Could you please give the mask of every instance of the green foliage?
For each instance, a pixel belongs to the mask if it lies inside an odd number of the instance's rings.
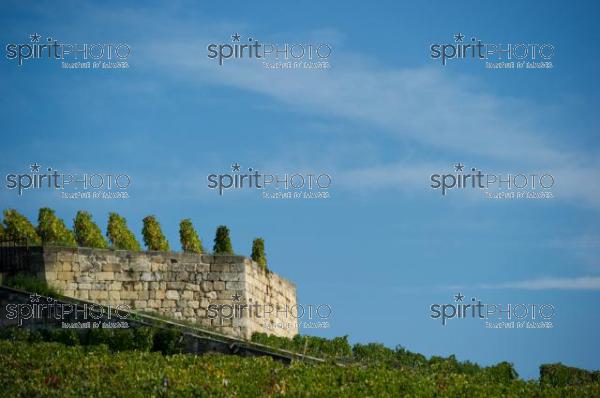
[[[190,219],[185,219],[180,222],[180,226],[179,230],[180,238],[181,245],[184,252],[197,253],[203,253],[202,243]]]
[[[487,379],[500,383],[503,382],[509,382],[518,379],[518,374],[511,363],[505,361],[488,367],[483,369],[482,372],[485,374]]]
[[[346,359],[352,357],[352,349],[348,341],[348,336],[338,337],[332,339],[328,339],[315,336],[301,335],[296,335],[292,339],[270,335],[263,333],[254,333],[251,338],[251,341],[272,347],[316,357],[330,359]]]
[[[375,366],[383,366],[395,368],[405,367],[414,368],[420,368],[428,365],[428,361],[423,355],[413,353],[399,346],[394,349],[390,349],[382,344],[376,343],[361,344],[357,342],[352,349],[353,359],[358,362]]]
[[[234,254],[231,242],[229,235],[229,230],[227,226],[222,225],[217,228],[215,237],[213,250],[215,254]]]
[[[59,297],[60,293],[57,289],[53,287],[48,285],[46,281],[32,276],[19,274],[7,278],[2,282],[6,286],[11,287],[33,293],[37,293],[43,296],[50,297]]]
[[[142,233],[145,244],[148,250],[163,251],[169,251],[169,245],[161,229],[160,223],[156,219],[153,215],[148,215],[143,220],[143,226]]]
[[[55,211],[49,208],[45,207],[40,209],[38,215],[38,223],[37,232],[44,244],[48,244],[62,246],[76,246],[76,242],[73,233],[68,229],[63,221],[55,215]]]
[[[416,371],[432,375],[443,374],[459,374],[469,376],[478,376],[499,383],[508,383],[519,378],[511,363],[504,362],[485,368],[469,361],[458,361],[453,354],[447,358],[433,356],[429,360],[421,354],[411,352],[400,346],[393,349],[387,347],[380,343],[356,344],[351,348],[346,336],[329,339],[312,336],[305,336],[297,335],[292,339],[259,333],[253,333],[251,341],[276,348],[356,366],[366,366],[381,369],[400,369]]]
[[[112,246],[117,249],[136,251],[140,251],[140,245],[135,236],[129,229],[127,226],[126,219],[115,213],[109,213],[109,218],[107,230],[107,236]]]
[[[264,243],[264,239],[260,238],[257,238],[253,240],[251,257],[253,261],[257,262],[262,268],[267,269],[267,261],[265,251]]]
[[[540,366],[540,383],[546,387],[556,387],[575,386],[587,384],[595,382],[600,384],[600,371],[592,372],[577,368],[566,366],[560,363],[556,363],[554,364],[546,364]]]
[[[74,220],[74,233],[77,244],[82,247],[99,248],[103,249],[108,247],[108,245],[102,234],[101,230],[94,222],[90,213],[83,211],[78,211]]]
[[[4,239],[5,232],[4,227],[2,224],[1,220],[0,223],[0,240]]]
[[[32,397],[36,396],[69,397],[89,396],[100,397],[142,397],[155,396],[184,397],[194,396],[213,397],[261,397],[265,396],[316,397],[538,397],[585,397],[600,396],[600,385],[596,382],[578,386],[540,388],[538,382],[515,380],[505,383],[499,383],[486,379],[483,374],[470,375],[451,373],[439,373],[432,375],[421,371],[359,365],[337,366],[333,364],[313,365],[297,362],[286,366],[267,357],[249,357],[227,356],[218,354],[165,356],[160,353],[133,351],[112,352],[100,347],[67,346],[56,343],[37,343],[0,340],[0,372],[0,380],[3,380],[2,395],[9,397]]]
[[[4,225],[4,232],[5,238],[16,240],[27,240],[29,244],[41,244],[41,240],[34,227],[29,220],[14,209],[7,209],[3,211],[4,219],[3,221]]]

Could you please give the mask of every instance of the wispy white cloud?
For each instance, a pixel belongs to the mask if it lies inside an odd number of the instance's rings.
[[[592,276],[582,276],[580,277],[544,277],[527,280],[514,281],[492,284],[480,284],[472,286],[468,286],[469,288],[488,289],[509,289],[532,290],[600,290],[600,277]],[[451,288],[465,289],[465,286],[452,286]]]
[[[441,166],[449,169],[448,159],[483,169],[492,168],[499,172],[548,172],[556,176],[556,183],[553,189],[557,198],[600,207],[600,185],[592,183],[600,171],[597,149],[578,150],[553,141],[554,137],[567,135],[546,122],[550,113],[555,118],[560,111],[560,104],[541,105],[516,94],[512,96],[495,94],[486,81],[428,64],[424,57],[422,68],[383,64],[367,55],[343,50],[344,35],[327,27],[309,32],[295,32],[290,40],[322,38],[335,46],[331,61],[332,69],[327,71],[299,70],[272,70],[264,68],[260,62],[230,61],[221,66],[206,57],[206,44],[226,42],[233,31],[243,34],[262,31],[261,40],[279,42],[289,40],[280,32],[264,33],[264,29],[229,20],[217,21],[204,19],[196,12],[193,19],[185,16],[189,12],[184,4],[175,4],[170,10],[160,12],[161,25],[155,25],[157,10],[150,7],[137,14],[119,9],[112,17],[102,13],[102,20],[121,22],[126,20],[131,32],[144,31],[133,43],[132,67],[146,69],[149,84],[167,84],[174,81],[200,86],[213,85],[236,88],[264,96],[298,112],[353,124],[358,123],[373,134],[385,134],[388,140],[416,143],[420,149],[418,166],[401,152],[403,147],[398,145],[398,157],[375,159],[370,164],[340,165],[336,173],[341,181],[352,181],[353,176],[368,174],[373,185],[388,190],[428,186],[428,178],[422,175],[437,172]],[[401,180],[400,184],[387,184],[390,177]],[[358,149],[353,157],[361,159],[362,152]],[[347,137],[355,137],[352,130]]]
[[[424,148],[422,160],[435,151],[445,153],[453,160],[459,155],[464,163],[481,167],[473,162],[482,162],[506,173],[528,172],[537,173],[542,172],[551,173],[557,178],[553,191],[559,199],[567,199],[600,206],[600,186],[590,183],[600,171],[600,167],[592,154],[560,147],[548,140],[556,133],[540,131],[538,127],[548,109],[524,99],[494,95],[485,91],[485,83],[433,67],[409,68],[379,66],[361,60],[360,54],[334,54],[330,71],[282,70],[268,70],[259,63],[233,61],[219,67],[213,60],[207,59],[203,51],[210,39],[199,39],[191,43],[169,44],[170,52],[154,61],[162,73],[186,79],[193,84],[213,84],[234,87],[270,97],[300,112],[358,122],[394,138],[413,141]],[[380,161],[368,167],[344,168],[341,180],[348,180],[355,174],[369,174],[374,182],[387,182],[390,173],[405,182],[404,186],[427,185],[427,176],[409,174],[412,164],[399,153],[397,159],[392,161]],[[440,169],[427,169],[429,175]],[[394,188],[401,188],[403,184],[394,184]]]

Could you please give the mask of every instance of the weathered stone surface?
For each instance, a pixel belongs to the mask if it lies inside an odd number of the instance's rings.
[[[203,292],[208,292],[213,290],[213,282],[208,281],[205,281],[201,282],[200,286]]]
[[[294,284],[271,272],[267,272],[249,259],[238,256],[228,256],[198,255],[191,253],[132,252],[94,249],[60,248],[51,248],[43,253],[43,270],[41,277],[45,278],[49,284],[62,290],[63,294],[104,304],[128,304],[140,309],[147,309],[165,315],[205,325],[217,325],[223,333],[248,338],[254,331],[267,332],[282,336],[293,337],[298,331],[293,327],[286,329],[264,329],[264,321],[280,324],[294,323],[297,319],[290,319],[285,310],[275,311],[276,308],[290,307],[296,304],[296,289]],[[241,318],[208,320],[208,305],[252,304],[257,303],[274,309],[268,319]],[[240,298],[234,302],[232,296]]]
[[[137,300],[135,301],[134,302],[134,307],[137,309],[142,309],[146,308],[147,304],[147,301],[145,300]]]
[[[220,278],[223,281],[238,281],[242,280],[243,276],[243,274],[238,272],[225,272],[221,273]]]
[[[167,285],[167,289],[170,289],[181,290],[185,288],[185,282],[167,282],[166,287]]]
[[[107,263],[102,266],[102,271],[107,272],[121,272],[122,266],[121,268],[121,264],[115,263]]]
[[[60,271],[62,272],[57,272],[57,279],[64,281],[70,281],[74,279],[74,274],[73,272],[65,271]]]
[[[196,285],[198,284],[190,283],[186,283],[185,285],[185,289],[188,290],[195,292],[200,291],[200,286]]]
[[[106,291],[101,291],[91,290],[89,293],[89,299],[92,300],[104,300],[108,298],[108,292]]]
[[[115,279],[114,274],[114,272],[99,272],[95,273],[96,280],[100,281],[101,280],[107,280],[111,281]]]
[[[227,290],[243,290],[245,286],[243,282],[226,282],[226,286]]]
[[[189,290],[184,290],[181,294],[181,299],[186,300],[192,300],[194,297],[194,292]]]
[[[140,278],[143,281],[154,281],[155,279],[154,275],[150,272],[142,272]]]
[[[167,308],[173,308],[177,305],[176,304],[175,300],[162,300],[162,307]]]

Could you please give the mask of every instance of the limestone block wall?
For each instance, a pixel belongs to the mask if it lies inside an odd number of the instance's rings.
[[[208,326],[228,335],[245,338],[249,338],[253,332],[264,332],[281,336],[292,337],[298,333],[295,316],[296,296],[295,285],[273,273],[264,270],[249,259],[241,256],[204,255],[163,252],[136,252],[81,248],[44,247],[42,253],[43,267],[36,266],[38,275],[67,296],[108,305],[128,305],[131,309],[152,312]],[[250,314],[251,304],[255,308],[261,317]]]
[[[250,305],[257,304],[259,305],[251,308],[258,308],[258,313],[261,317],[251,316],[247,317],[248,328],[254,331],[262,331],[266,333],[282,336],[293,336],[298,333],[297,316],[303,312],[298,310],[297,306],[295,285],[273,273],[265,272],[255,262],[249,262],[245,269],[245,289],[247,300]]]

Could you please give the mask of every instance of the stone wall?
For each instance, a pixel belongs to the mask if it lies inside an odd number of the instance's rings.
[[[159,252],[137,252],[79,248],[44,247],[41,254],[37,254],[30,262],[31,269],[66,296],[109,305],[129,305],[131,309],[152,312],[208,326],[228,335],[245,338],[249,338],[253,332],[264,332],[280,336],[293,337],[298,331],[295,321],[296,291],[295,285],[273,273],[264,270],[249,259],[241,256],[205,255]]]

